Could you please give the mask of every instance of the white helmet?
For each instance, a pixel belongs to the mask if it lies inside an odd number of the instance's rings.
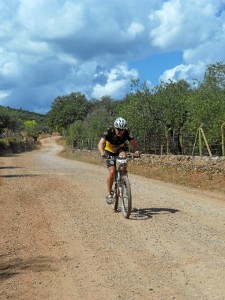
[[[121,129],[125,129],[127,125],[127,122],[125,121],[126,120],[120,117],[119,117],[115,120],[114,125],[114,127],[117,128]]]

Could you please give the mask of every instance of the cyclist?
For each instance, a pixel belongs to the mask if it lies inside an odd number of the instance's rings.
[[[130,131],[127,127],[127,123],[122,117],[118,117],[114,122],[114,127],[110,127],[104,132],[98,144],[98,149],[102,157],[105,158],[108,156],[124,156],[128,150],[127,140],[135,152],[135,156],[139,156],[140,154],[138,149],[138,145],[136,141]],[[113,201],[112,187],[116,170],[116,160],[106,160],[107,170],[108,168],[107,182],[108,194],[106,197],[106,202],[111,205]]]

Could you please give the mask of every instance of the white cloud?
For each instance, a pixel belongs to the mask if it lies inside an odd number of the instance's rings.
[[[183,79],[187,81],[192,81],[197,74],[196,73],[196,66],[194,65],[185,65],[181,64],[171,69],[167,70],[160,76],[160,80],[164,82],[166,82],[170,80],[175,81],[177,81]]]
[[[134,38],[139,34],[141,34],[144,30],[144,26],[141,24],[136,22],[132,22],[128,29],[128,35],[133,38]]]
[[[164,51],[170,51],[179,50],[183,52],[183,56],[184,64],[178,65],[173,68],[164,71],[159,80],[167,81],[168,79],[175,80],[184,79],[191,82],[193,78],[202,78],[206,67],[208,64],[220,61],[225,62],[225,54],[224,50],[225,44],[225,15],[224,11],[225,5],[224,1],[220,0],[213,1],[209,0],[202,1],[189,0],[191,1],[172,0],[164,3],[160,9],[152,12],[148,17],[153,28],[150,32],[150,37],[154,45],[160,48]]]
[[[192,47],[209,39],[214,35],[218,28],[218,22],[216,22],[216,14],[219,8],[219,3],[223,1],[217,1],[207,0],[203,1],[199,0],[181,1],[183,0],[172,0],[164,3],[160,9],[153,12],[149,15],[150,24],[154,27],[150,32],[150,36],[154,45],[164,49],[171,50],[169,51]]]
[[[9,53],[5,50],[2,48],[0,48],[0,78],[3,78],[7,80],[5,81],[11,81],[17,78],[20,74],[21,69],[18,60],[18,54],[13,52]]]
[[[115,0],[108,1],[102,0],[19,0],[1,0],[0,7],[0,105],[8,105],[14,107],[34,108],[41,111],[44,107],[47,111],[55,97],[75,91],[79,91],[86,94],[89,98],[109,95],[116,98],[123,97],[128,91],[131,77],[137,77],[140,70],[128,69],[129,62],[150,56],[178,50],[183,53],[183,63],[174,61],[174,68],[162,71],[161,79],[186,79],[200,75],[206,65],[218,61],[225,62],[225,6],[224,0],[192,0],[188,1],[176,0]],[[153,66],[145,65],[150,74],[155,71]],[[152,81],[151,77],[145,79]],[[159,65],[164,65],[162,60]]]
[[[9,96],[9,92],[7,91],[2,90],[1,92],[0,90],[0,98],[4,98],[8,96]]]
[[[202,43],[191,49],[184,50],[184,55],[183,53],[184,60],[188,63],[193,62],[191,63],[196,63],[199,61],[203,61],[207,64],[218,61],[225,61],[225,50],[224,52],[225,46],[225,27],[219,38],[215,35],[212,39],[206,41],[206,42]]]
[[[53,3],[53,1],[43,0],[45,1],[32,1],[22,0],[21,3],[20,9],[18,13],[18,18],[21,23],[26,29],[28,33],[38,37],[42,37],[49,39],[64,38],[73,34],[81,29],[84,25],[83,20],[83,10],[81,5],[73,3],[69,1],[62,1]],[[41,23],[40,20],[40,14],[41,16]],[[62,5],[58,5],[62,2]],[[50,10],[47,9],[49,6]]]
[[[92,96],[95,98],[100,98],[105,95],[111,96],[115,98],[118,98],[121,94],[121,92],[124,93],[128,92],[130,86],[131,79],[135,79],[139,76],[135,70],[128,70],[126,65],[118,65],[109,72],[105,74],[106,78],[106,80],[105,84],[101,84],[97,83],[94,87],[93,89]]]

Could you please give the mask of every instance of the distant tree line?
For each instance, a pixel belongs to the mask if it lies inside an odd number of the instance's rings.
[[[121,116],[126,119],[131,130],[139,143],[142,153],[161,154],[180,154],[184,155],[199,154],[198,146],[202,138],[203,153],[209,154],[208,148],[215,155],[224,155],[225,109],[225,65],[219,62],[207,66],[202,81],[194,80],[190,85],[186,80],[163,82],[152,88],[147,83],[136,80],[131,82],[131,91],[122,100],[115,100],[108,96],[97,99],[88,100],[85,95],[79,92],[74,92],[68,95],[60,96],[53,100],[50,111],[44,115],[9,108],[0,106],[0,140],[9,134],[14,135],[23,132],[34,138],[42,132],[50,132],[57,131],[65,136],[67,143],[73,147],[92,150],[97,148],[97,144],[105,128],[112,126],[115,118]]]
[[[206,140],[213,154],[218,155],[222,155],[222,127],[225,121],[225,65],[221,63],[215,63],[207,66],[202,82],[194,79],[192,85],[184,80],[174,82],[161,82],[158,86],[151,88],[146,82],[132,81],[130,93],[120,100],[115,100],[107,96],[89,101],[83,94],[76,92],[66,96],[58,97],[52,103],[51,109],[47,115],[47,123],[51,131],[56,130],[62,132],[69,144],[81,148],[96,149],[98,141],[105,128],[112,125],[115,118],[121,116],[126,119],[130,128],[140,144],[142,152],[158,154],[169,154],[167,153],[188,155],[193,154],[193,145],[198,142],[201,137],[196,135],[202,132],[204,135],[203,145]],[[197,147],[194,153],[198,152]]]

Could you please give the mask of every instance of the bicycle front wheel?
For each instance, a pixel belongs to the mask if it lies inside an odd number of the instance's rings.
[[[129,179],[127,176],[123,176],[122,179],[122,187],[121,204],[121,209],[124,217],[128,219],[130,216],[132,208],[132,204],[131,189]]]
[[[118,183],[114,182],[113,189],[113,209],[115,212],[118,211],[118,193],[117,184]]]

